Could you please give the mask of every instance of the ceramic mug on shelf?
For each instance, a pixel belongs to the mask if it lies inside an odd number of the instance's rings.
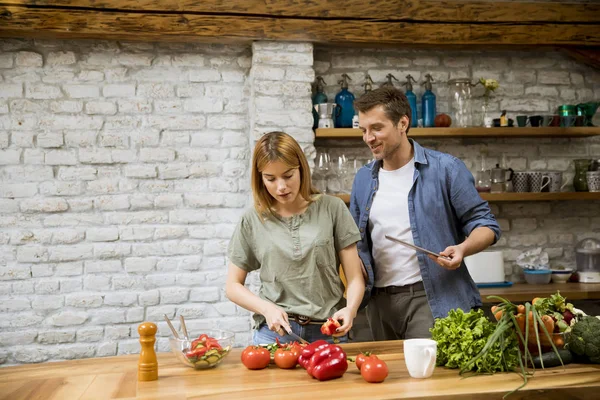
[[[586,124],[586,120],[585,116],[581,115],[579,115],[575,117],[575,120],[574,125],[577,126],[585,126]]]
[[[513,179],[513,188],[514,192],[521,192],[519,193],[529,192],[529,176],[528,172],[525,172],[521,171],[519,172],[514,172]]]
[[[553,120],[553,115],[543,115],[542,118],[542,125],[543,127],[550,126]]]
[[[586,176],[588,187],[588,191],[591,192],[600,192],[600,171],[587,171]]]
[[[433,373],[436,364],[437,342],[430,339],[409,339],[404,341],[404,350],[405,362],[409,373],[412,378],[429,378]]]
[[[550,181],[548,188],[549,193],[550,192],[561,192],[564,187],[569,183],[565,182],[564,186],[562,183],[562,179],[563,173],[559,171],[547,171],[543,173],[543,176],[548,178]]]
[[[550,178],[544,175],[544,173],[540,171],[528,171],[529,179],[529,188],[531,192],[539,193],[550,184]]]
[[[535,116],[531,116],[529,117],[529,121],[532,127],[538,127],[542,126],[542,122],[543,118],[541,115],[537,115]]]
[[[528,116],[524,115],[517,115],[516,118],[518,127],[525,127],[527,124],[529,119]]]
[[[561,116],[561,127],[569,127],[573,126],[576,120],[576,116],[574,115],[570,115],[566,116]]]

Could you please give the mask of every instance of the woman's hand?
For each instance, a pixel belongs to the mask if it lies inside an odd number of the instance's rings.
[[[344,336],[349,332],[353,325],[353,320],[356,316],[354,312],[348,307],[344,307],[335,313],[332,318],[337,321],[342,321],[342,325],[337,329],[337,333],[333,334],[334,337],[339,336]]]
[[[291,327],[290,327],[287,313],[282,309],[276,305],[271,303],[267,308],[263,314],[266,320],[267,325],[269,329],[277,333],[282,336],[291,331]]]

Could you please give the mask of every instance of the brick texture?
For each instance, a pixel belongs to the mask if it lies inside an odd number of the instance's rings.
[[[169,351],[167,337],[171,335],[162,316],[186,315],[191,335],[211,327],[234,330],[238,346],[247,344],[251,327],[249,312],[224,307],[223,283],[226,272],[226,243],[248,201],[249,125],[248,77],[252,58],[250,47],[199,45],[165,46],[150,43],[143,46],[116,42],[0,40],[0,233],[0,353],[0,363],[13,364],[132,353],[139,351],[137,325],[146,319],[159,324],[158,350]],[[303,52],[303,57],[312,59],[312,50]]]
[[[251,47],[195,44],[169,44],[9,39],[0,42],[0,317],[0,365],[133,353],[139,351],[137,325],[145,319],[159,324],[157,350],[167,351],[170,332],[162,317],[185,315],[192,335],[213,327],[235,331],[237,347],[251,342],[251,314],[230,304],[224,295],[227,243],[244,208],[250,205],[248,166],[253,142],[267,131],[283,130],[299,140],[312,166],[317,146],[334,157],[342,154],[363,164],[371,156],[363,144],[345,141],[314,142],[310,99],[315,73],[324,76],[331,101],[339,89],[336,82],[344,71],[352,77],[351,91],[360,96],[365,72],[369,72],[378,86],[390,72],[402,81],[408,72],[420,81],[427,71],[435,77],[439,112],[449,112],[450,94],[446,82],[453,77],[496,77],[501,83],[491,111],[506,107],[512,113],[549,113],[559,104],[584,102],[600,96],[600,73],[552,52],[500,53],[334,48],[302,43],[257,42]],[[492,208],[505,232],[496,247],[505,250],[510,280],[522,279],[513,262],[520,251],[539,245],[550,254],[552,265],[573,265],[575,244],[584,237],[599,237],[600,202],[493,204]],[[420,140],[423,145],[459,156],[474,171],[483,152],[489,165],[499,162],[503,154],[514,169],[554,169],[563,171],[567,185],[573,180],[573,158],[598,157],[599,139],[480,139]],[[258,274],[249,274],[248,287],[255,292],[259,286]],[[419,98],[423,88],[415,87]]]
[[[509,117],[513,118],[517,115],[552,114],[560,104],[591,101],[600,94],[599,72],[556,52],[496,52],[492,54],[470,51],[428,51],[357,49],[318,47],[315,51],[315,70],[327,83],[326,91],[329,101],[333,101],[340,87],[336,83],[343,73],[348,73],[353,80],[349,89],[358,97],[365,91],[362,87],[366,71],[373,77],[375,88],[383,83],[387,74],[392,72],[401,82],[409,72],[419,83],[426,72],[438,77],[433,90],[436,95],[438,112],[450,113],[451,94],[447,84],[448,78],[461,77],[471,78],[474,83],[481,77],[498,79],[500,86],[492,101],[492,112],[498,118],[501,109],[507,109]],[[540,247],[549,254],[551,266],[575,267],[574,249],[578,241],[587,237],[600,238],[600,226],[591,218],[600,216],[600,201],[577,202],[492,203],[492,210],[501,223],[504,235],[493,248],[504,250],[508,281],[523,281],[523,274],[515,262],[517,255],[533,247]],[[573,191],[574,158],[600,158],[598,137],[578,139],[481,138],[471,139],[418,139],[421,145],[454,155],[462,160],[473,173],[480,168],[482,154],[489,169],[502,161],[502,156],[506,157],[507,165],[516,170],[562,170],[565,190]],[[361,165],[371,160],[371,153],[361,141],[326,140],[320,142],[319,150],[328,151],[332,159],[337,159],[342,154]],[[475,107],[483,91],[479,85],[473,90]],[[423,86],[413,87],[419,104],[423,91]],[[572,98],[565,98],[562,93],[573,92]]]

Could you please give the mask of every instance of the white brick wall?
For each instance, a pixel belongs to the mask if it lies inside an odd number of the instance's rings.
[[[314,134],[312,130],[311,85],[315,77],[313,67],[313,44],[306,43],[254,42],[252,47],[253,55],[250,75],[251,87],[250,117],[251,121],[251,132],[253,140],[258,139],[264,133],[276,130],[283,131],[293,136],[303,148],[311,164],[315,154],[314,143]]]
[[[365,71],[379,84],[390,71],[400,80],[408,73],[419,79],[427,72],[434,74],[439,111],[448,111],[449,92],[444,82],[453,77],[497,77],[501,86],[493,106],[523,112],[548,112],[559,103],[586,101],[600,95],[600,74],[556,53],[493,53],[316,48],[310,43],[255,42],[252,48],[212,45],[16,40],[0,40],[0,317],[0,365],[131,353],[139,350],[137,325],[147,319],[158,323],[158,350],[167,351],[170,333],[162,316],[186,316],[191,333],[218,326],[236,332],[236,344],[245,345],[250,339],[250,314],[229,302],[223,294],[227,243],[243,209],[250,204],[248,166],[253,142],[271,129],[287,131],[301,143],[311,163],[315,153],[310,96],[315,73],[325,76],[331,100],[339,89],[335,83],[344,71],[353,79],[350,90],[359,96]],[[498,247],[505,249],[508,266],[526,246],[540,245],[551,254],[552,263],[573,263],[573,245],[584,236],[600,237],[600,203],[567,202],[563,203],[521,203],[492,205],[505,233]],[[583,139],[517,139],[421,140],[422,144],[454,154],[475,170],[479,152],[488,152],[490,164],[498,161],[503,152],[514,169],[538,168],[564,170],[566,181],[573,177],[572,158],[600,156],[600,139]],[[363,145],[346,141],[330,141],[316,144],[364,160],[370,157]],[[258,276],[250,273],[250,287],[257,290]]]
[[[574,61],[560,53],[550,51],[522,52],[430,51],[358,49],[319,47],[315,51],[315,72],[326,80],[326,95],[332,103],[340,89],[336,83],[343,73],[348,73],[353,80],[349,89],[358,97],[362,94],[365,72],[371,75],[377,87],[385,81],[385,76],[390,73],[403,82],[408,72],[420,83],[427,72],[431,73],[436,81],[433,88],[437,98],[438,112],[449,113],[450,95],[447,80],[458,77],[469,77],[474,83],[481,77],[498,79],[500,86],[492,103],[492,110],[499,117],[500,109],[507,109],[510,118],[518,114],[551,114],[559,104],[575,104],[600,98],[600,72]],[[496,247],[505,251],[507,280],[523,281],[522,274],[514,262],[521,252],[533,246],[540,246],[549,253],[551,265],[575,266],[574,249],[578,241],[586,237],[600,238],[600,201],[574,202],[492,203],[492,210],[499,220],[503,231],[503,236]],[[573,158],[600,158],[600,137],[578,139],[556,138],[529,139],[525,138],[498,139],[494,138],[458,139],[418,139],[419,143],[427,147],[449,153],[461,158],[474,173],[480,165],[479,160],[482,153],[487,155],[488,168],[501,161],[502,154],[506,154],[508,165],[515,170],[563,170],[563,181],[569,183],[568,190],[573,190],[571,182],[574,175]],[[351,159],[357,158],[364,164],[372,155],[361,141],[328,140],[317,143],[320,148],[329,149],[332,159],[343,153]],[[423,87],[419,85],[414,90],[420,103]],[[483,90],[479,85],[474,92],[477,97],[482,94]]]
[[[213,326],[233,330],[239,345],[249,342],[250,314],[228,303],[223,291],[226,244],[243,209],[248,205],[249,155],[248,75],[251,62],[251,48],[237,46],[132,44],[114,42],[9,40],[0,41],[0,254],[0,363],[7,364],[132,353],[139,350],[137,325],[147,319],[159,324],[158,350],[167,351],[169,332],[162,315],[188,317],[191,334]],[[303,57],[312,59],[312,48],[306,49]]]

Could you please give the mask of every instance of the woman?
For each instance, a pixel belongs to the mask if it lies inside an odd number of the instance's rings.
[[[231,301],[254,313],[255,328],[254,343],[273,343],[277,337],[282,343],[295,341],[285,333],[292,331],[306,340],[332,339],[321,334],[320,327],[330,317],[342,323],[337,330],[340,341],[347,341],[347,334],[351,327],[364,293],[365,287],[356,245],[360,238],[358,229],[348,209],[341,199],[320,194],[311,184],[310,170],[305,156],[297,142],[290,136],[282,132],[271,132],[263,136],[257,143],[253,153],[251,182],[255,206],[246,212],[237,226],[229,245],[228,253],[230,261],[226,285],[226,294]],[[247,273],[259,269],[261,285],[258,297],[244,286]],[[347,302],[344,298],[344,287],[339,275],[340,260],[347,280]]]

